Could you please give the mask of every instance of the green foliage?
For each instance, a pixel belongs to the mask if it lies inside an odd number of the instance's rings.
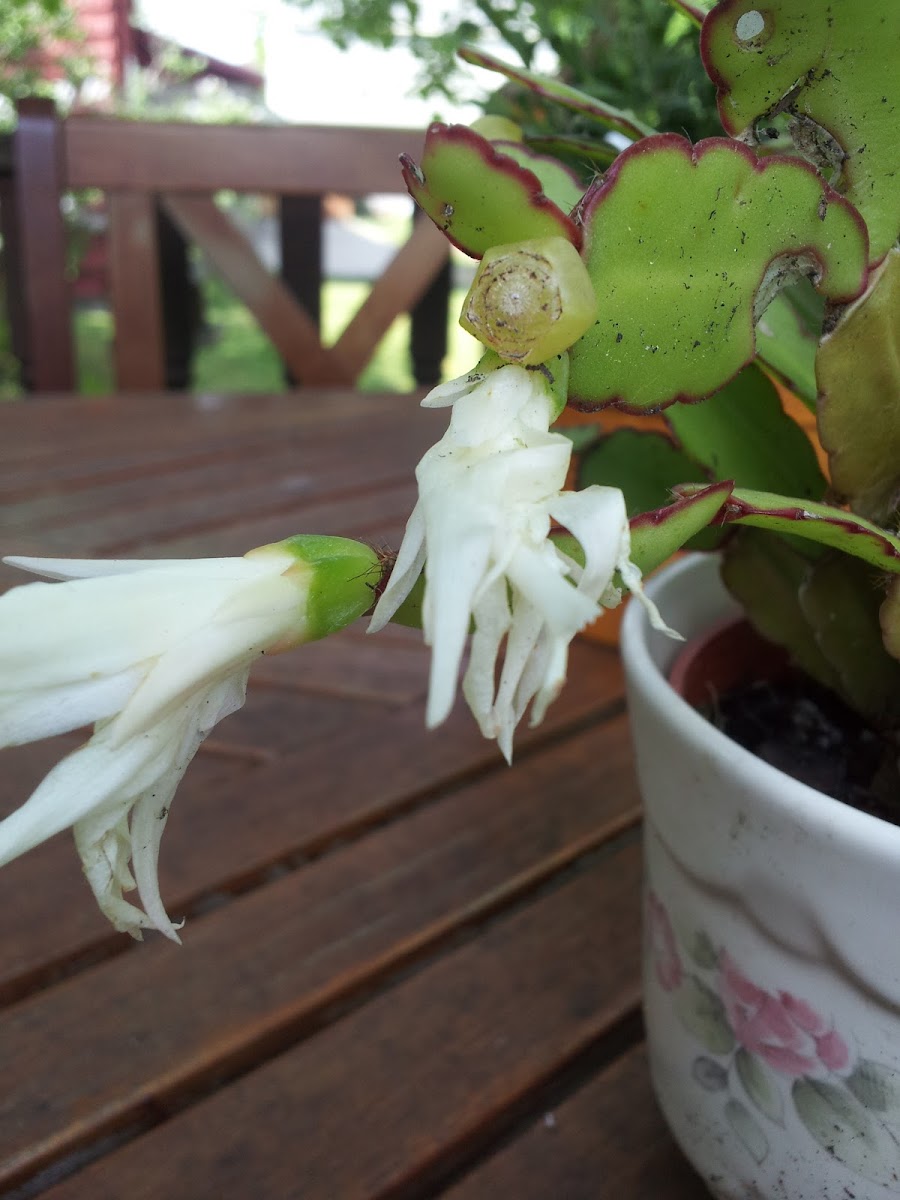
[[[529,169],[466,126],[430,126],[419,166],[404,157],[404,177],[411,195],[452,243],[478,259],[492,246],[537,238],[558,236],[580,245],[580,233],[568,214],[545,196],[540,179]]]
[[[458,100],[461,79],[457,51],[468,43],[485,50],[500,47],[528,69],[551,52],[557,58],[561,80],[617,108],[632,109],[647,126],[701,137],[716,131],[713,88],[703,71],[696,51],[697,33],[690,20],[667,7],[663,0],[462,0],[446,9],[438,28],[430,27],[417,0],[292,0],[300,6],[324,10],[323,28],[339,46],[348,47],[356,38],[381,47],[407,45],[421,63],[415,89],[422,95]],[[525,126],[528,133],[584,133],[584,121],[576,114],[549,109],[520,88],[506,87],[490,99],[489,110],[509,115]]]
[[[844,314],[831,333],[823,339],[818,355],[817,372],[820,395],[820,429],[824,447],[830,451],[830,467],[836,492],[849,500],[854,510],[875,519],[890,520],[900,500],[900,251],[892,250],[875,274],[865,295]]]
[[[718,86],[718,105],[724,128],[733,136],[753,141],[774,114],[788,112],[794,144],[859,208],[869,228],[872,259],[878,261],[897,240],[900,223],[900,189],[897,185],[896,123],[897,19],[896,0],[867,0],[866,4],[824,3],[820,0],[779,0],[778,4],[758,9],[751,0],[721,0],[704,24],[701,43],[706,67]]]
[[[712,478],[737,480],[743,486],[771,492],[792,492],[805,498],[820,500],[825,492],[826,484],[810,441],[800,427],[785,413],[777,391],[764,373],[754,366],[746,368],[715,395],[699,403],[674,405],[666,411],[666,419],[683,450],[704,467]]]
[[[597,297],[597,322],[572,350],[571,392],[583,406],[598,407],[614,401],[633,410],[660,407],[680,398],[695,399],[713,393],[755,356],[754,324],[775,291],[801,273],[813,272],[817,288],[829,297],[851,299],[863,289],[866,269],[866,233],[855,211],[800,161],[780,156],[758,161],[746,148],[723,139],[710,139],[693,146],[672,134],[643,139],[621,154],[601,185],[587,195],[582,210],[585,229],[585,255]]]
[[[0,46],[3,52],[0,67],[0,128],[14,125],[14,107],[17,100],[29,95],[54,95],[53,84],[41,78],[37,67],[36,52],[56,43],[65,48],[59,59],[59,66],[64,79],[76,89],[88,75],[91,64],[81,51],[82,37],[68,5],[62,0],[5,0],[0,5]]]

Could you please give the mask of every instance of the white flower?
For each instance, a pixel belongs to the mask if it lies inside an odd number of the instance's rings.
[[[453,405],[447,434],[423,456],[416,473],[420,493],[388,584],[374,612],[369,632],[381,629],[408,595],[424,566],[423,630],[433,652],[426,720],[430,727],[444,721],[452,705],[466,636],[474,621],[470,660],[463,684],[464,694],[485,736],[496,739],[509,760],[515,726],[532,700],[531,724],[539,723],[565,680],[569,642],[579,630],[621,599],[613,580],[617,570],[624,584],[644,599],[657,626],[665,628],[641,589],[640,571],[630,561],[630,537],[624,499],[619,489],[593,486],[578,492],[564,491],[572,444],[564,435],[548,432],[554,405],[542,371],[507,365],[483,375],[473,375],[436,388],[422,403],[429,406]],[[582,546],[584,568],[560,551],[549,536],[553,519],[566,527]],[[505,653],[499,679],[495,682],[497,658],[505,640]]]
[[[323,604],[322,581],[334,585],[334,561],[350,554],[342,600],[352,597],[337,621],[341,625],[364,612],[372,597],[363,575],[376,560],[373,551],[343,539],[300,538],[254,550],[247,557],[188,561],[95,561],[7,558],[8,563],[66,583],[29,583],[0,596],[0,747],[15,745],[93,724],[95,732],[85,744],[57,764],[20,808],[0,823],[0,866],[71,825],[87,877],[101,909],[116,928],[140,937],[140,929],[153,927],[179,940],[160,898],[157,871],[158,847],[174,792],[198,747],[216,723],[243,704],[249,668],[262,653],[286,649],[329,631],[334,614]],[[122,897],[135,885],[144,911]],[[315,557],[327,546],[323,571]]]

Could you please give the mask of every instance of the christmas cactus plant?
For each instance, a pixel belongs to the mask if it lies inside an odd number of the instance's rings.
[[[678,0],[675,6],[697,23],[704,66],[715,83],[724,136],[697,141],[650,130],[630,112],[616,110],[561,83],[468,51],[463,57],[508,76],[548,104],[563,104],[597,124],[598,151],[583,143],[586,177],[532,149],[509,125],[431,126],[420,163],[404,163],[410,193],[451,241],[480,262],[461,320],[488,350],[479,372],[506,371],[513,362],[543,376],[557,399],[579,410],[619,409],[636,415],[663,414],[666,430],[627,428],[598,439],[580,454],[579,484],[620,487],[626,499],[634,564],[645,572],[680,546],[722,547],[724,577],[759,630],[884,734],[887,760],[895,761],[900,698],[900,544],[896,532],[900,487],[900,260],[900,159],[893,134],[900,97],[896,69],[900,32],[891,5],[877,0],[862,12],[806,0],[722,0],[709,11]],[[773,380],[788,387],[809,411],[808,423],[787,414]],[[607,129],[631,142],[601,174]],[[804,428],[815,419],[828,462],[821,463]]]

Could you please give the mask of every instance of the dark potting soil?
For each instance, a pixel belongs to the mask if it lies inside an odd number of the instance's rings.
[[[897,766],[898,748],[869,726],[841,700],[800,672],[789,672],[774,682],[752,682],[737,686],[700,709],[705,716],[723,732],[758,757],[792,777],[828,795],[896,824],[900,824],[900,777]]]

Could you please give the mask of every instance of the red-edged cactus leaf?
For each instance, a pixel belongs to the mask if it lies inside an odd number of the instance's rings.
[[[687,0],[668,0],[671,6],[690,20],[697,26],[701,26],[709,10],[709,4],[704,4],[692,3]]]
[[[580,210],[585,232],[584,253],[597,295],[597,320],[571,351],[570,396],[577,405],[591,409],[611,403],[633,411],[657,408],[679,400],[695,400],[714,393],[755,355],[754,324],[776,292],[801,274],[813,275],[817,289],[830,300],[847,301],[860,294],[866,279],[867,247],[865,227],[856,209],[824,183],[811,166],[795,158],[758,159],[745,146],[718,137],[692,145],[679,135],[665,134],[642,140],[619,156],[604,179],[590,189]]]
[[[639,120],[634,113],[616,108],[558,80],[508,64],[490,54],[465,46],[459,52],[460,57],[467,62],[494,71],[523,86],[543,99],[557,103],[609,129],[619,132],[632,139],[638,139],[655,132],[652,127]]]
[[[561,236],[579,248],[581,241],[580,230],[569,216],[547,196],[537,175],[494,147],[492,143],[466,126],[435,123],[427,131],[421,164],[417,166],[407,155],[401,156],[404,180],[412,197],[455,246],[478,259],[493,245],[543,237]]]
[[[876,270],[864,295],[846,310],[834,329],[823,339],[815,364],[820,392],[819,427],[822,444],[829,453],[831,475],[835,491],[848,500],[854,511],[877,520],[887,520],[900,505],[900,251],[893,250]]]
[[[791,131],[798,148],[827,168],[836,168],[835,187],[858,207],[869,227],[871,260],[878,260],[897,239],[900,228],[900,189],[897,182],[897,123],[900,104],[900,36],[896,0],[866,0],[856,5],[846,0],[761,0],[721,0],[705,19],[701,36],[701,49],[707,71],[717,86],[720,117],[727,132],[752,144],[756,139],[755,127],[781,111],[793,115]]]
[[[874,523],[834,506],[745,489],[734,489],[721,514],[723,523],[736,523],[796,536],[857,557],[887,572],[900,573],[900,539]],[[694,486],[676,489],[683,495],[690,496],[697,492]]]
[[[631,558],[644,576],[660,566],[694,537],[713,523],[729,497],[732,485],[728,481],[698,488],[688,497],[681,497],[672,503],[657,509],[639,514],[630,521],[631,539]],[[584,552],[577,540],[566,533],[553,533],[552,539],[562,550],[579,563],[584,563]]]
[[[584,188],[576,173],[551,156],[540,153],[532,147],[522,142],[493,139],[492,143],[497,151],[513,159],[520,167],[533,173],[538,179],[547,198],[565,213],[569,213],[582,199]]]
[[[673,503],[652,512],[643,513],[631,519],[631,558],[644,575],[654,570],[714,522],[725,506],[731,493],[732,483],[725,481],[695,490],[692,495],[680,498]]]

